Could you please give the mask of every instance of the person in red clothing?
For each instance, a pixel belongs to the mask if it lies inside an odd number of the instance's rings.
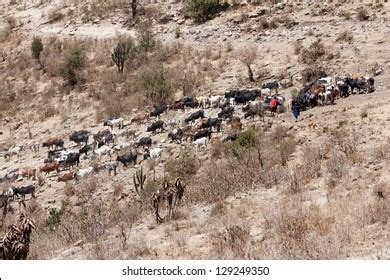
[[[276,97],[275,96],[271,99],[270,106],[271,112],[274,113],[277,111],[278,101]]]

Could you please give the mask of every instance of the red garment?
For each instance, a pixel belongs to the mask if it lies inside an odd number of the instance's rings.
[[[272,108],[276,108],[277,106],[277,100],[276,99],[272,99],[270,103],[270,107]]]

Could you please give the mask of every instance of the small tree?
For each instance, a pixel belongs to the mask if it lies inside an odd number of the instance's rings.
[[[120,74],[123,74],[125,63],[128,58],[130,53],[134,46],[133,41],[130,39],[124,40],[126,41],[121,40],[119,41],[112,54],[111,53],[112,59],[116,65]]]
[[[34,38],[31,47],[33,59],[34,58],[39,62],[37,63],[41,64],[40,59],[41,54],[43,50],[43,44],[41,38],[35,37]]]
[[[157,42],[154,35],[152,30],[152,26],[150,22],[144,22],[138,26],[137,34],[137,38],[139,43],[139,49],[142,51],[146,52],[151,51],[155,47]]]
[[[251,65],[253,64],[257,57],[257,49],[254,47],[247,49],[246,48],[241,50],[239,55],[240,57],[240,61],[247,67],[248,73],[248,77],[251,82],[255,82],[255,81]]]

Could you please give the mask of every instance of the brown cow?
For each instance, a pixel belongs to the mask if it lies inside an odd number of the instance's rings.
[[[26,168],[22,170],[21,169],[21,173],[22,177],[33,178],[33,179],[36,178],[36,169],[34,168]]]
[[[59,182],[67,182],[73,180],[75,177],[75,172],[68,172],[70,173],[62,174],[64,175],[58,177],[57,180]]]
[[[50,138],[43,143],[42,145],[43,147],[47,147],[49,150],[53,145],[56,150],[59,147],[63,147],[64,145],[64,140],[58,137],[53,137],[55,138]]]
[[[52,163],[47,163],[47,164],[41,167],[40,166],[40,171],[46,173],[46,175],[51,172],[54,171],[58,172],[57,173],[61,172],[59,171],[60,163],[58,162],[50,162]]]
[[[139,124],[140,123],[144,123],[146,119],[147,121],[149,118],[149,114],[146,112],[141,112],[137,114],[137,116],[132,119],[131,118],[131,123],[135,122],[135,123]]]

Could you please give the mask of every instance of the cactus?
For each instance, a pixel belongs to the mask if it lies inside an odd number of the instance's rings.
[[[136,192],[139,193],[139,188],[142,192],[143,191],[145,182],[146,180],[146,176],[143,172],[143,168],[141,166],[141,169],[136,171],[136,172],[133,176],[133,181],[135,188]]]

